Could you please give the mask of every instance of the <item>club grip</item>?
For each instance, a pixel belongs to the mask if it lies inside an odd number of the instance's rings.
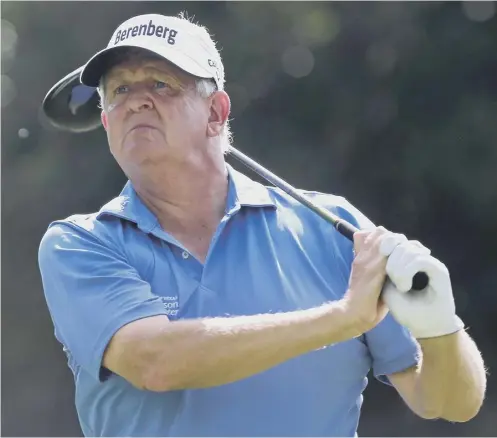
[[[429,283],[429,279],[428,275],[424,272],[420,271],[415,274],[413,278],[412,286],[412,290],[416,291],[420,291],[425,289],[428,285]]]
[[[338,232],[353,242],[353,235],[358,229],[349,223],[345,221],[337,220],[334,225]],[[429,280],[428,275],[424,272],[419,272],[414,275],[413,279],[412,288],[413,291],[419,291],[423,290],[428,286]]]
[[[358,229],[349,223],[345,221],[336,221],[335,223],[335,227],[339,233],[346,237],[351,241],[353,242],[353,236],[356,231],[360,231]]]

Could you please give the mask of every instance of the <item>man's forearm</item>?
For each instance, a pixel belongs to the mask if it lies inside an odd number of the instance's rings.
[[[486,373],[482,358],[475,344],[466,331],[462,330],[456,333],[441,337],[418,340],[422,350],[422,361],[416,381],[416,391],[419,402],[424,407],[424,411],[431,417],[437,417],[456,422],[467,421],[475,416],[483,403],[486,385]]]
[[[148,341],[145,349],[155,354],[150,359],[153,365],[148,368],[149,375],[144,379],[146,389],[159,391],[216,386],[233,382],[261,372],[299,355],[318,349],[327,345],[350,339],[361,334],[350,322],[340,303],[336,302],[311,309],[286,313],[179,321],[167,323],[160,336]]]

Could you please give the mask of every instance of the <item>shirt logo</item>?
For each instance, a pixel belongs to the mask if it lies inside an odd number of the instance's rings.
[[[175,37],[177,36],[178,32],[175,30],[164,26],[156,25],[150,20],[148,24],[137,25],[126,29],[119,30],[116,35],[114,46],[121,42],[131,37],[142,36],[155,36],[166,40],[168,44],[173,45],[176,43]]]
[[[179,303],[178,296],[164,296],[160,298],[162,298],[163,304],[166,310],[166,315],[169,316],[177,316],[179,309]]]

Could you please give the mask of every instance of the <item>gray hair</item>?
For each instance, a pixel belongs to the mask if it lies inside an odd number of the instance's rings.
[[[163,58],[150,52],[147,52],[142,49],[127,48],[115,54],[109,65],[114,65],[125,61],[131,58],[131,57],[145,60],[156,59],[164,60]],[[197,78],[195,80],[195,89],[197,94],[202,98],[207,99],[218,90],[216,83],[213,79]],[[233,138],[229,122],[228,119],[220,136],[222,145],[222,149],[224,153],[227,153],[232,142]],[[104,109],[105,97],[105,74],[100,80],[97,89],[100,99],[100,108]]]

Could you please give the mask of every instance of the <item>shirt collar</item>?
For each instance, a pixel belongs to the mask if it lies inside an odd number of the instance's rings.
[[[240,209],[241,206],[250,207],[277,207],[268,188],[234,169],[228,164],[226,164],[228,175],[228,194],[226,206],[226,213],[233,213]],[[111,215],[134,222],[145,232],[149,232],[158,225],[158,221],[156,217],[141,200],[133,187],[132,183],[128,181],[121,192],[119,196],[113,199],[102,207],[97,214],[97,220],[106,215]]]
[[[158,225],[158,221],[156,217],[142,201],[134,189],[131,181],[127,181],[119,196],[113,199],[103,206],[98,212],[97,219],[99,219],[107,215],[115,216],[136,223],[144,232],[149,232]]]
[[[272,199],[271,193],[267,187],[251,179],[242,173],[237,171],[227,164],[227,168],[229,177],[229,186],[227,204],[227,211],[236,206],[259,207],[276,207],[275,201]]]

